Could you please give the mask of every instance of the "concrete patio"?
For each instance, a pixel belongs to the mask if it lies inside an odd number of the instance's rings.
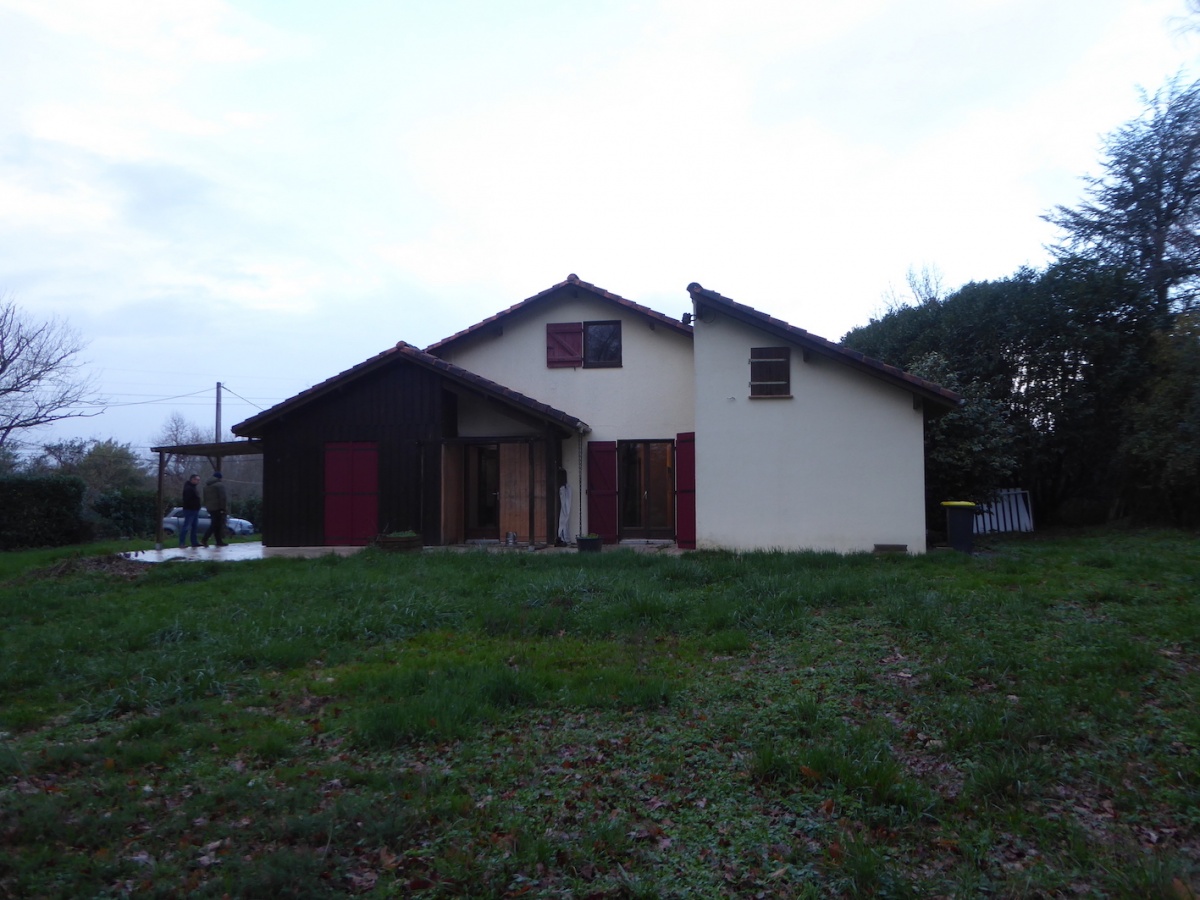
[[[161,549],[128,551],[118,555],[132,561],[148,563],[181,562],[234,562],[272,558],[314,558],[334,554],[342,556],[352,555],[366,548],[359,546],[264,547],[260,541],[231,543],[223,547],[195,548],[166,545]],[[426,547],[423,552],[463,552],[478,551],[516,553],[531,552],[560,554],[578,552],[574,546],[531,546],[527,544],[508,545],[500,542],[479,542],[445,547]],[[604,553],[623,549],[644,553],[661,553],[676,555],[682,552],[673,542],[653,541],[630,541],[602,547]]]
[[[223,547],[195,548],[165,545],[162,549],[124,552],[120,555],[133,561],[146,563],[215,561],[220,562],[234,562],[277,557],[310,558],[333,554],[345,556],[361,551],[363,547],[356,546],[338,547],[264,548],[261,541],[230,543]]]

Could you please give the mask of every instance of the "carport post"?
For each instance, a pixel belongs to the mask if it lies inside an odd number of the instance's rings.
[[[162,551],[163,547],[162,521],[163,503],[163,477],[165,465],[165,455],[163,451],[159,451],[159,459],[157,485],[156,522],[156,550]]]

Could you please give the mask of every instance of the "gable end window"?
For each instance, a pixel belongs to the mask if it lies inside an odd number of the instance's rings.
[[[583,322],[584,334],[584,367],[620,367],[622,362],[621,322],[617,321]]]
[[[546,324],[546,365],[551,368],[580,367],[621,367],[622,360],[621,321],[602,321],[600,322],[550,323]]]
[[[750,349],[750,397],[771,398],[786,398],[791,396],[790,381],[790,347],[764,347]]]

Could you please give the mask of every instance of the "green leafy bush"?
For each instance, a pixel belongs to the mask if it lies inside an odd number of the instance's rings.
[[[91,508],[100,518],[97,529],[101,537],[147,537],[155,534],[157,514],[157,495],[154,491],[131,488],[124,488],[102,494],[92,502]]]

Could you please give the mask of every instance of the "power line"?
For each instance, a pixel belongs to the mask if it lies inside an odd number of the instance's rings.
[[[263,407],[259,406],[255,403],[241,396],[229,388],[227,384],[222,383],[223,390],[227,392],[262,411]]]
[[[74,412],[98,411],[136,406],[172,403],[177,406],[211,407],[211,401],[205,400],[196,403],[194,398],[200,397],[207,391],[200,391],[194,393],[164,397],[142,394],[121,394],[116,397],[148,397],[152,399],[122,401],[118,399],[102,403],[98,402],[69,407],[69,411]],[[254,400],[244,397],[232,391],[228,392],[244,403],[261,411],[265,408]],[[281,402],[283,398],[255,398],[271,405]],[[194,402],[178,403],[179,400],[191,400]]]
[[[170,401],[195,397],[205,392],[203,391],[197,391],[192,393],[141,401],[133,401],[122,403],[97,403],[93,406],[114,407],[121,407],[143,405]]]

